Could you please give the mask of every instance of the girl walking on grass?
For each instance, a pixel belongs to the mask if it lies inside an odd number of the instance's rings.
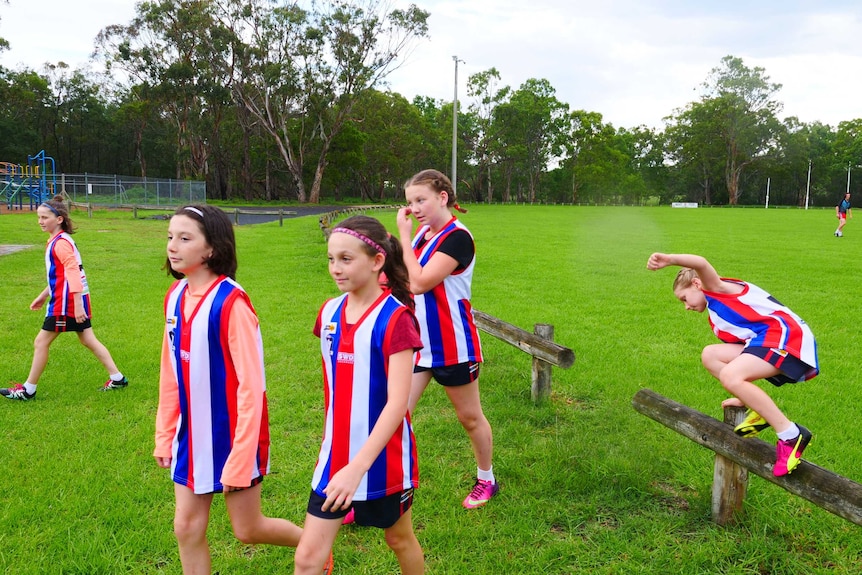
[[[341,222],[329,235],[327,250],[330,274],[343,295],[323,303],[313,332],[320,338],[324,381],[325,414],[323,439],[314,473],[302,538],[295,556],[295,574],[308,575],[319,573],[348,511],[352,510],[356,524],[383,528],[388,546],[394,551],[404,575],[417,575],[424,572],[424,554],[413,531],[412,516],[413,491],[419,485],[415,441],[408,410],[414,351],[423,346],[418,333],[399,244],[375,218],[355,216]]]
[[[672,265],[681,267],[673,286],[675,296],[690,310],[700,313],[707,309],[713,331],[723,343],[706,346],[702,353],[702,363],[733,397],[722,402],[722,407],[735,406],[748,408],[745,420],[734,429],[739,436],[753,436],[771,425],[777,433],[776,460],[772,471],[776,477],[792,473],[813,436],[806,428],[789,420],[776,405],[769,395],[753,382],[764,378],[775,386],[805,381],[814,377],[819,373],[816,343],[810,328],[803,320],[765,291],[753,284],[739,280],[721,277],[706,259],[698,255],[654,253],[648,258],[647,269],[656,270]]]
[[[81,343],[91,351],[107,370],[109,378],[100,389],[109,390],[124,388],[128,385],[128,380],[118,369],[108,349],[96,338],[91,325],[91,311],[89,289],[80,254],[71,236],[75,230],[66,205],[60,195],[51,200],[43,203],[37,208],[38,222],[41,229],[49,235],[45,255],[48,285],[30,304],[30,310],[40,310],[47,301],[46,316],[42,327],[34,342],[34,353],[29,374],[25,382],[0,389],[0,395],[9,399],[26,401],[35,398],[38,382],[47,364],[50,346],[61,332],[76,332]]]
[[[269,470],[270,441],[262,342],[258,319],[247,294],[235,280],[237,265],[234,233],[230,220],[220,209],[206,205],[192,205],[177,209],[169,223],[166,267],[177,280],[168,290],[165,300],[166,327],[163,340],[154,454],[158,466],[171,469],[176,503],[174,527],[184,574],[210,574],[211,562],[206,533],[214,493],[223,493],[235,536],[247,545],[260,543],[296,547],[303,530],[288,520],[263,516],[261,509],[261,482]]]
[[[477,466],[477,480],[462,504],[466,509],[484,506],[499,490],[492,468],[493,440],[491,427],[481,408],[478,380],[482,353],[470,303],[472,278],[475,261],[475,248],[472,235],[452,213],[452,209],[463,211],[457,204],[451,181],[437,170],[423,170],[405,183],[407,206],[398,212],[397,221],[404,261],[409,274],[410,289],[415,296],[416,315],[419,321],[423,345],[414,371],[409,405],[411,413],[433,376],[444,388],[460,422],[469,436]],[[419,229],[413,235],[411,215],[419,221]]]

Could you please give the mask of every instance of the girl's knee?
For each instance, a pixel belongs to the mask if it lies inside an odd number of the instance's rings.
[[[412,531],[403,532],[391,529],[385,531],[385,539],[388,546],[393,552],[398,553],[412,547],[417,541]]]
[[[319,566],[322,568],[326,561],[325,556],[322,562],[319,550],[309,545],[305,545],[300,544],[296,549],[294,557],[295,571],[299,573],[312,572]]]
[[[195,516],[176,516],[174,519],[174,533],[178,541],[182,542],[187,541],[196,541],[206,538],[207,521]]]
[[[255,525],[242,523],[243,524],[236,524],[232,526],[235,538],[244,544],[254,544],[258,542],[258,538],[256,534]]]

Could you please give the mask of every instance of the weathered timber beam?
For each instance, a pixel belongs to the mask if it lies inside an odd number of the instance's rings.
[[[826,510],[858,525],[862,525],[862,485],[818,466],[803,460],[791,474],[781,477],[773,477],[772,468],[775,458],[774,446],[755,438],[742,438],[734,434],[731,426],[660,395],[648,389],[642,389],[635,394],[632,402],[635,410],[748,469],[749,471]]]
[[[474,309],[473,314],[478,328],[520,349],[533,356],[553,365],[566,369],[571,367],[575,360],[575,355],[573,350],[559,345],[485,313]]]

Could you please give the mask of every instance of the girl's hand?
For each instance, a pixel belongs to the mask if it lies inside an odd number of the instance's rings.
[[[731,407],[746,407],[744,403],[740,399],[735,397],[731,397],[722,401],[721,406],[722,408]]]
[[[413,212],[407,207],[399,209],[396,219],[396,224],[401,238],[407,238],[409,239],[412,233],[413,223],[411,216]]]
[[[325,489],[326,499],[320,508],[324,511],[336,511],[349,508],[352,503],[353,497],[364,474],[361,470],[354,469],[355,466],[348,464],[334,475]]]
[[[37,310],[41,308],[44,304],[47,298],[47,294],[43,291],[33,301],[30,305],[30,310]]]
[[[649,257],[647,265],[647,269],[652,270],[657,270],[672,265],[671,259],[668,254],[658,253],[654,253]]]
[[[155,457],[157,465],[162,468],[169,469],[171,465],[172,459],[171,457]]]

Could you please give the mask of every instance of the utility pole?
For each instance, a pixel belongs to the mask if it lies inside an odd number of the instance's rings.
[[[456,54],[452,56],[455,64],[454,89],[453,110],[452,154],[451,169],[451,179],[453,190],[457,198],[456,188],[457,186],[457,128],[458,106],[458,62],[465,63],[463,60],[459,60]]]

